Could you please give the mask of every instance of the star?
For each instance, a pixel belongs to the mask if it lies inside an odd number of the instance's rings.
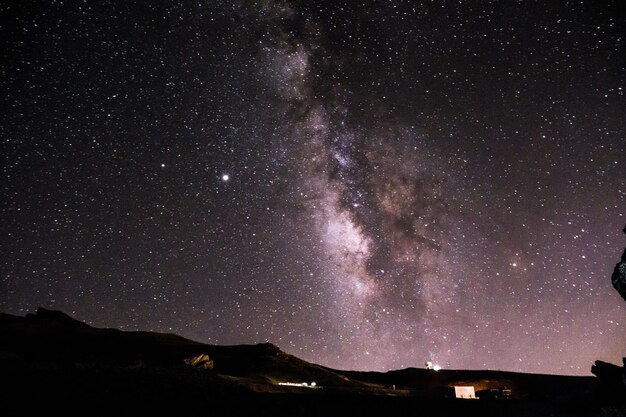
[[[161,330],[219,344],[270,342],[309,361],[343,369],[378,370],[415,366],[430,358],[445,368],[588,374],[590,364],[599,357],[619,364],[626,348],[623,300],[611,291],[609,272],[624,246],[621,231],[626,213],[625,172],[617,156],[626,155],[622,55],[623,43],[611,2],[576,2],[568,5],[512,2],[459,2],[453,7],[416,7],[409,2],[270,2],[211,2],[185,7],[143,7],[131,2],[99,8],[60,1],[47,8],[36,2],[10,9],[3,39],[8,54],[0,90],[8,112],[2,113],[3,183],[0,193],[3,259],[0,263],[0,311],[22,315],[41,306],[74,312],[77,318],[101,326]]]

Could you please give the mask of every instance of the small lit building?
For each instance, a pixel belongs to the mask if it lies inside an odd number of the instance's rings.
[[[497,400],[502,399],[510,399],[511,395],[511,390],[506,388],[495,388],[490,390],[491,392],[492,398]]]
[[[477,392],[477,394],[481,399],[490,400],[507,400],[511,398],[512,394],[511,389],[499,387],[495,388],[490,388],[483,390]]]
[[[454,386],[455,396],[456,398],[461,399],[476,399],[475,391],[473,386]]]

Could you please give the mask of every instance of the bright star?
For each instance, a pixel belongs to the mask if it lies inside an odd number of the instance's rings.
[[[228,174],[223,174],[221,178],[222,178],[222,182],[223,180],[224,182],[229,181],[230,177]]]

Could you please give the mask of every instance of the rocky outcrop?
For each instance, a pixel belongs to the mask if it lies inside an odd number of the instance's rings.
[[[623,358],[623,366],[620,366],[597,360],[591,369],[591,372],[598,377],[601,382],[599,389],[600,394],[612,402],[621,404],[618,414],[606,414],[609,415],[621,415],[622,411],[626,412],[626,358]],[[626,302],[626,249],[625,249],[620,262],[616,264],[611,280],[614,287]],[[626,225],[623,230],[626,234]]]
[[[200,369],[213,369],[213,360],[211,360],[207,354],[199,354],[199,355],[183,360],[188,365]]]
[[[615,267],[614,271],[612,275],[612,282],[613,286],[619,293],[626,302],[626,248],[622,255],[621,260]],[[626,225],[623,230],[626,234]]]
[[[591,372],[598,377],[600,383],[598,387],[597,394],[600,400],[615,405],[620,405],[619,409],[626,412],[626,358],[623,358],[624,366],[620,366],[598,360],[591,368]],[[622,414],[607,414],[610,415],[624,415]]]

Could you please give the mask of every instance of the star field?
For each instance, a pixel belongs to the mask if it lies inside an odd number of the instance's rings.
[[[41,306],[62,310],[95,326],[172,332],[207,343],[226,344],[270,342],[301,358],[335,368],[373,370],[423,366],[425,360],[454,369],[486,369],[587,375],[596,358],[617,363],[626,352],[626,307],[609,280],[625,244],[621,230],[626,222],[625,17],[617,1],[547,4],[537,1],[470,2],[290,1],[176,2],[51,2],[0,5],[0,68],[2,161],[0,311],[22,315]]]

